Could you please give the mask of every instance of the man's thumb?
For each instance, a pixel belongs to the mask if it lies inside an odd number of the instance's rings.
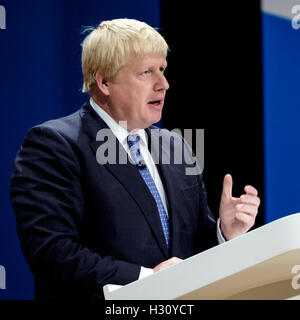
[[[222,197],[223,196],[225,196],[227,198],[231,198],[232,196],[232,187],[233,183],[232,176],[230,174],[226,174],[224,178],[223,185]]]

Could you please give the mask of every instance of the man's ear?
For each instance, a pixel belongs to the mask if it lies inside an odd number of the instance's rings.
[[[99,71],[97,71],[95,77],[96,82],[99,89],[103,94],[107,96],[109,95],[109,91],[108,82],[107,82]]]

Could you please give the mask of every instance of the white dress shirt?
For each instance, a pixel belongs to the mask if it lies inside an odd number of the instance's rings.
[[[107,125],[111,130],[130,157],[131,159],[131,155],[127,141],[127,136],[130,134],[136,134],[140,136],[140,149],[141,153],[153,179],[158,191],[162,201],[165,210],[168,216],[168,205],[166,196],[163,185],[161,180],[156,166],[150,153],[148,149],[148,144],[145,129],[140,129],[129,133],[126,129],[121,126],[90,97],[90,103],[94,110]],[[153,274],[153,269],[141,267],[139,278],[140,279],[149,275]],[[220,219],[218,219],[217,226],[217,234],[218,242],[221,243],[226,242],[220,230]]]

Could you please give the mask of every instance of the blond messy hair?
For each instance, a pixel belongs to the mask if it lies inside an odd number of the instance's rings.
[[[104,79],[109,81],[113,81],[121,67],[127,64],[132,57],[140,57],[150,53],[160,54],[166,57],[168,52],[168,45],[164,39],[155,29],[143,22],[132,19],[116,19],[109,21],[104,21],[87,36],[82,43],[82,54],[83,92],[90,92],[92,86],[95,82],[95,75],[97,71],[100,71]]]

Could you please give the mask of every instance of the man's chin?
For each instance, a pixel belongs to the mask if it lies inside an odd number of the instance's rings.
[[[158,123],[161,119],[162,117],[161,116],[161,112],[160,115],[156,117],[152,117],[151,122],[148,123],[150,124],[146,127],[149,127],[154,124]]]
[[[127,128],[129,132],[141,129],[145,129],[156,123],[158,123],[161,119],[162,114],[161,109],[158,113],[158,111],[154,112],[150,112],[152,113],[140,121],[135,123],[136,124],[129,125],[129,123],[126,124],[128,124],[128,128]]]

